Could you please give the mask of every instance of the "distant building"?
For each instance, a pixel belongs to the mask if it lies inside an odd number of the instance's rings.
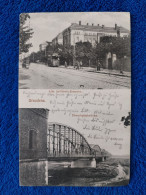
[[[44,42],[39,45],[39,49],[40,51],[44,51],[46,48],[49,42],[45,41],[47,42]]]
[[[47,40],[47,46],[52,46],[52,42],[48,42]]]
[[[55,46],[58,44],[62,45],[63,43],[63,35],[64,34],[60,33],[52,40],[52,45]]]
[[[130,31],[123,27],[116,26],[118,25],[116,23],[114,27],[107,27],[103,25],[101,27],[98,23],[98,25],[93,25],[95,24],[90,25],[87,23],[86,25],[82,25],[80,20],[79,23],[80,24],[74,23],[72,23],[71,26],[70,26],[64,30],[62,34],[63,34],[63,45],[75,45],[75,43],[80,42],[87,42],[89,41],[93,46],[96,42],[96,41],[100,42],[100,37],[107,36],[115,36],[115,37],[119,36],[123,37],[125,36],[129,36]]]

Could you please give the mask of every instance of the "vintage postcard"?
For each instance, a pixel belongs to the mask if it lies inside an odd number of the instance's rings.
[[[128,185],[130,178],[130,148],[131,126],[131,41],[130,14],[127,12],[67,12],[65,13],[21,13],[20,18],[19,67],[19,172],[20,186],[27,186],[119,186]]]

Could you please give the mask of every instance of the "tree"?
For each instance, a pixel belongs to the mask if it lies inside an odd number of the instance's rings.
[[[128,116],[123,116],[121,119],[121,120],[124,124],[125,127],[130,126],[131,122],[131,111],[130,113],[129,111]]]
[[[32,36],[33,32],[32,29],[28,28],[30,27],[26,25],[27,18],[28,19],[30,19],[30,15],[28,14],[21,14],[20,17],[20,34],[19,49],[20,51],[19,52],[20,54],[25,53],[27,53],[28,52],[30,47],[32,47],[32,44],[30,43],[28,43],[28,41]]]
[[[115,37],[117,38],[113,39],[112,44],[113,48],[112,46],[113,53],[115,53],[119,59],[124,58],[124,56],[129,56],[131,55],[130,50],[130,37]]]
[[[109,36],[105,36],[100,38],[100,43],[96,43],[93,54],[94,52],[96,56],[96,58],[100,60],[105,59],[106,55],[106,54],[111,53],[111,59],[113,56],[113,54],[116,54],[118,60],[119,59],[121,61],[120,64],[120,66],[123,66],[119,69],[123,69],[124,63],[122,63],[123,59],[126,57],[130,57],[130,37],[115,37]]]
[[[79,60],[81,60],[85,62],[88,61],[88,65],[90,66],[90,64],[91,60],[95,59],[95,55],[93,51],[92,44],[89,42],[79,42],[77,43],[76,44],[76,48],[75,46],[76,54],[76,58]]]
[[[60,63],[64,64],[65,60],[68,64],[72,64],[73,60],[73,46],[66,46],[58,44],[57,44],[54,49],[54,53],[57,53],[60,57]]]
[[[100,48],[102,53],[106,53],[110,52],[116,54],[119,59],[124,57],[125,56],[130,56],[130,37],[118,37],[106,36],[101,38],[101,42],[99,44],[98,43],[96,48],[99,50],[98,47]]]

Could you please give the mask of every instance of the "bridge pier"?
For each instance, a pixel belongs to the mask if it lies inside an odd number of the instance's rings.
[[[96,168],[96,162],[95,158],[91,158],[93,159],[82,159],[76,160],[71,162],[71,168]]]
[[[96,157],[95,160],[96,158],[96,163],[102,162],[106,161],[107,157],[106,156],[102,156],[100,157]]]
[[[43,186],[48,185],[48,161],[44,159],[39,159],[37,160],[24,160],[20,161],[19,167],[20,171],[19,173],[20,179],[20,185],[29,186]]]

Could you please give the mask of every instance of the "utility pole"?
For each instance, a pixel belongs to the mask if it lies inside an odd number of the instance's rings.
[[[46,46],[45,48],[45,58],[46,56]]]
[[[34,51],[33,53],[33,63],[34,61]]]

